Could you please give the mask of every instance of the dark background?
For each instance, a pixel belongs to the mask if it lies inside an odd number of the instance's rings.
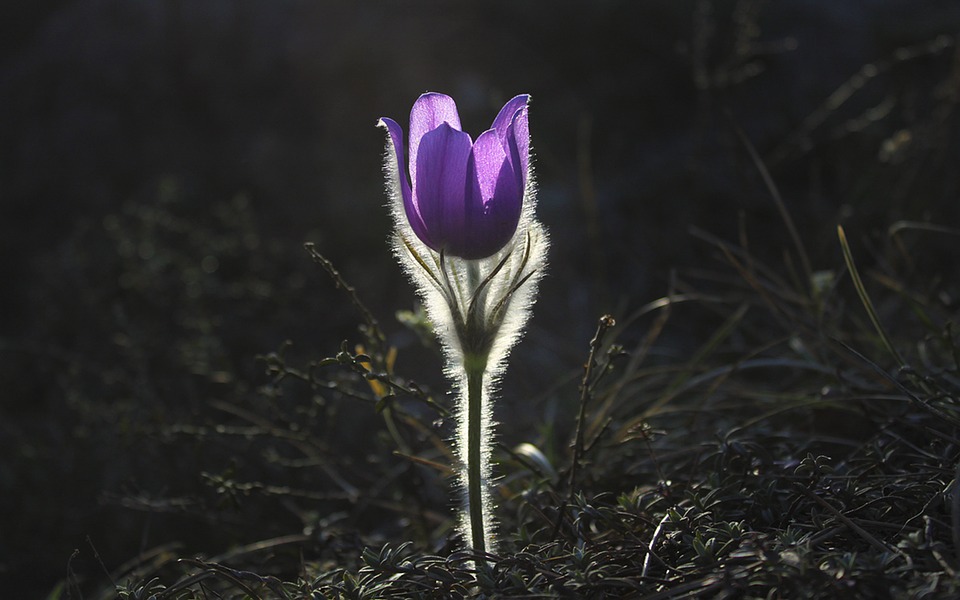
[[[443,91],[457,99],[465,129],[476,136],[513,94],[531,93],[531,128],[539,190],[538,214],[553,236],[550,265],[532,323],[504,385],[512,395],[537,394],[578,369],[598,315],[608,311],[620,316],[666,292],[672,266],[697,264],[707,253],[688,232],[695,227],[735,240],[741,214],[755,251],[778,253],[786,238],[777,211],[735,131],[741,127],[769,167],[818,267],[837,253],[834,225],[843,221],[857,241],[901,218],[957,225],[960,67],[956,49],[960,4],[952,0],[754,1],[434,2],[92,0],[6,3],[0,10],[0,430],[0,578],[39,595],[67,575],[72,550],[97,546],[110,569],[150,544],[186,538],[186,552],[208,550],[224,542],[193,521],[173,520],[151,530],[142,505],[130,508],[130,496],[175,496],[197,479],[195,457],[216,454],[199,441],[179,454],[143,431],[186,419],[199,404],[255,390],[264,369],[254,358],[292,340],[291,356],[307,360],[335,354],[344,338],[356,342],[356,312],[301,248],[308,240],[333,261],[383,322],[407,373],[441,389],[440,363],[392,314],[413,307],[415,297],[390,256],[381,164],[384,142],[376,118],[389,115],[405,126],[410,105],[423,90]],[[520,409],[502,435],[535,418]]]

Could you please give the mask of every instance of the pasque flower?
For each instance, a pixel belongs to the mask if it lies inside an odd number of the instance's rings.
[[[478,259],[492,255],[509,242],[517,229],[528,175],[529,137],[526,95],[518,95],[503,107],[490,128],[479,135],[475,141],[462,129],[456,105],[451,97],[436,93],[427,93],[420,96],[411,109],[409,139],[409,182],[404,171],[404,153],[402,128],[394,121],[383,117],[382,122],[389,132],[398,169],[405,214],[415,234],[431,249],[467,259]]]
[[[395,254],[421,296],[447,359],[446,372],[455,384],[458,427],[456,437],[462,498],[461,529],[469,545],[480,553],[493,551],[492,520],[493,503],[490,492],[492,441],[492,398],[510,350],[520,337],[546,263],[548,235],[534,216],[535,190],[532,180],[526,95],[519,95],[507,102],[489,128],[474,140],[462,130],[454,99],[442,94],[426,93],[415,102],[410,117],[408,170],[406,166],[402,129],[395,121],[383,117],[379,123],[388,133],[385,170],[391,210],[396,227],[393,242]]]

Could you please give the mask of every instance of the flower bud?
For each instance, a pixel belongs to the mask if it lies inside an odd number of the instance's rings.
[[[489,129],[479,135],[475,141],[462,129],[454,100],[445,94],[427,93],[420,96],[412,108],[410,117],[408,177],[404,170],[403,128],[387,117],[379,121],[388,130],[397,167],[405,215],[414,233],[429,248],[447,255],[473,260],[492,256],[505,247],[514,236],[521,216],[529,169],[529,135],[527,111],[528,95],[517,95],[503,107]]]

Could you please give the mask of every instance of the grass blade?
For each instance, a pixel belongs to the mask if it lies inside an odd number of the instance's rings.
[[[867,313],[870,320],[884,345],[900,367],[906,367],[905,362],[892,343],[881,323],[879,317],[863,283],[853,258],[843,227],[838,224],[837,231],[845,262],[859,297]]]

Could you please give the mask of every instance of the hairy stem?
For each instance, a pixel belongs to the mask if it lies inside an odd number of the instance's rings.
[[[483,450],[483,383],[487,356],[468,356],[464,364],[467,380],[467,397],[466,458],[467,514],[470,527],[469,535],[472,548],[478,553],[486,553],[486,535],[484,519],[484,490],[485,456]]]

